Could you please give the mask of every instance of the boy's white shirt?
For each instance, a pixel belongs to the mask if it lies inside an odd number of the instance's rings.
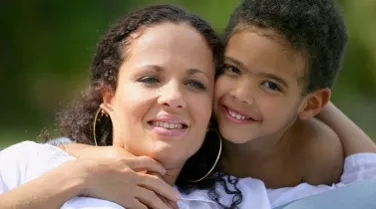
[[[274,189],[267,189],[262,181],[252,178],[247,178],[239,179],[238,188],[242,191],[243,199],[240,208],[249,209],[270,209],[298,199],[330,190],[356,181],[365,179],[376,178],[376,154],[372,153],[362,153],[349,156],[345,159],[344,172],[341,178],[341,182],[330,186],[324,185],[314,186],[304,183],[294,187]],[[0,152],[0,194],[11,190],[21,185],[38,177],[44,173],[74,158],[62,150],[54,146],[47,144],[39,144],[29,141],[25,141],[10,147]],[[194,208],[207,209],[220,208],[217,204],[209,198],[207,190],[197,190],[187,195],[181,194],[181,199],[178,203],[180,209],[196,209]],[[86,197],[77,197],[66,202],[61,209],[123,209],[120,205],[104,200]],[[226,194],[222,186],[218,184],[216,188],[220,195],[220,202],[226,205],[230,204],[233,196]]]

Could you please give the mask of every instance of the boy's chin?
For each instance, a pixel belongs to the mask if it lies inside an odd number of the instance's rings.
[[[225,131],[221,132],[224,140],[228,141],[234,144],[243,144],[252,141],[252,140],[254,137],[253,135],[249,135],[249,131],[248,133],[238,132],[232,130],[230,131]]]

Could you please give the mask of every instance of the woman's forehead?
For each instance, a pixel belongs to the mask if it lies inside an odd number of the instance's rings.
[[[189,25],[184,23],[177,24],[173,23],[164,23],[146,29],[128,45],[127,50],[128,55],[126,60],[127,64],[131,64],[139,66],[148,65],[157,65],[161,66],[168,65],[175,68],[185,68],[205,70],[209,69],[214,70],[213,54],[204,37],[195,29]]]

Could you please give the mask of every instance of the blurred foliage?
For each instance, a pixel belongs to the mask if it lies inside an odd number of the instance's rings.
[[[42,127],[53,127],[55,113],[61,106],[66,104],[78,95],[80,90],[86,86],[87,80],[88,67],[95,48],[95,44],[113,21],[133,9],[150,3],[169,3],[182,6],[200,15],[210,23],[219,33],[223,30],[230,14],[239,1],[233,0],[222,1],[200,0],[168,0],[164,1],[142,0],[106,0],[55,1],[43,0],[4,0],[0,8],[1,25],[0,42],[0,91],[1,95],[0,110],[0,147],[22,140],[35,140]],[[349,41],[344,63],[344,68],[339,76],[333,91],[333,101],[360,126],[375,139],[376,107],[376,0],[342,0],[338,2],[342,5],[349,35]]]

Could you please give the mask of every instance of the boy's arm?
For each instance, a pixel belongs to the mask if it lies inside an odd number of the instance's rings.
[[[136,156],[132,154],[121,148],[112,146],[97,146],[85,144],[77,143],[74,141],[68,138],[64,137],[60,137],[60,138],[53,139],[48,141],[47,143],[58,147],[66,152],[70,155],[78,159],[84,158],[85,159],[94,159],[111,158],[115,159],[120,158],[134,157]]]
[[[69,155],[74,157],[78,159],[98,159],[109,158],[113,159],[126,158],[132,158],[136,156],[134,155],[122,148],[113,146],[97,146],[78,143],[69,143],[63,144],[65,143],[61,144],[57,144],[56,146],[60,148],[69,154]]]
[[[365,132],[361,130],[358,126],[339,110],[333,103],[329,103],[317,116],[317,118],[326,124],[336,132],[340,139],[343,146],[345,156],[349,156],[349,155],[357,153],[372,152],[376,152],[376,145]]]
[[[15,209],[13,208],[22,209],[58,209],[68,200],[80,194],[80,192],[83,188],[83,179],[77,178],[71,175],[71,173],[66,171],[68,170],[73,172],[72,167],[77,162],[69,161],[63,165],[31,181],[21,185],[18,187],[10,191],[6,191],[7,189],[5,185],[0,183],[0,208],[5,209]],[[3,193],[5,189],[6,193]]]

